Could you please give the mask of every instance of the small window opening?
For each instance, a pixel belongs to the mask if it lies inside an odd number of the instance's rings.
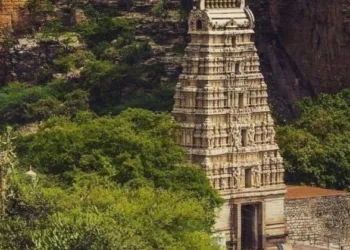
[[[251,34],[250,39],[251,42],[255,42],[255,34]]]
[[[245,169],[245,187],[248,188],[252,187],[252,171],[250,167],[249,169]]]
[[[242,129],[241,134],[241,145],[244,147],[248,146],[247,145],[247,131],[246,129]]]
[[[239,108],[243,108],[244,106],[244,97],[243,93],[239,93],[238,98],[238,100]]]
[[[196,29],[198,30],[202,30],[203,29],[203,25],[201,20],[197,20],[196,23]]]
[[[235,65],[235,74],[239,74],[240,72],[240,65],[241,64],[237,63]]]
[[[232,46],[235,47],[236,47],[236,38],[234,35],[232,38]]]

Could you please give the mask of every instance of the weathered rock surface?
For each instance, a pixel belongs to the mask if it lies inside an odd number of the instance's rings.
[[[52,64],[53,60],[59,56],[60,51],[64,50],[69,51],[73,51],[79,48],[82,48],[83,44],[80,44],[77,39],[73,37],[72,42],[65,46],[60,43],[60,38],[56,41],[44,41],[39,38],[21,38],[17,39],[17,43],[7,51],[0,51],[0,85],[5,82],[13,81],[30,82],[37,82],[44,73],[46,67]]]
[[[25,5],[26,0],[0,0],[0,29],[2,29],[6,27],[11,27],[17,23],[20,19],[19,18],[24,5]]]
[[[256,27],[257,37],[256,41],[262,62],[263,71],[273,97],[273,103],[280,108],[278,112],[286,114],[289,118],[295,115],[291,106],[299,98],[306,96],[315,96],[321,93],[333,93],[350,86],[350,75],[348,74],[350,67],[350,0],[332,0],[328,1],[318,0],[294,0],[249,0],[249,4],[256,17]]]
[[[154,52],[153,58],[146,63],[149,65],[157,65],[161,64],[164,69],[164,74],[162,77],[162,82],[176,82],[181,70],[182,57],[186,43],[186,29],[185,22],[181,20],[179,12],[180,6],[180,1],[173,1],[167,18],[160,20],[151,16],[150,12],[153,5],[149,1],[142,4],[138,4],[133,8],[120,14],[125,17],[135,20],[138,24],[136,38],[140,40],[148,41],[152,47]],[[0,83],[17,80],[22,81],[36,82],[38,76],[38,72],[42,70],[48,65],[57,57],[59,44],[57,43],[45,43],[26,38],[19,38],[17,44],[11,50],[6,53],[0,51]],[[81,11],[76,14],[76,22],[82,21],[85,17]]]
[[[300,71],[304,82],[309,81],[311,89],[316,94],[323,92],[331,93],[350,86],[350,76],[349,72],[350,68],[350,19],[348,15],[350,14],[350,1],[342,0],[332,0],[328,1],[316,0],[303,1],[299,0],[295,1],[271,1],[271,5],[270,10],[272,18],[272,24],[274,29],[278,35],[283,46],[288,54],[295,63]]]
[[[164,65],[165,74],[162,80],[167,81],[176,82],[181,71],[182,59],[184,53],[184,49],[187,43],[187,38],[186,21],[181,19],[179,11],[180,9],[180,1],[173,1],[167,18],[163,20],[156,19],[149,14],[153,6],[148,3],[142,6],[139,6],[133,10],[125,13],[125,17],[132,18],[138,20],[137,37],[141,40],[147,40],[150,44],[154,52],[154,56],[148,63],[153,64],[160,63]]]

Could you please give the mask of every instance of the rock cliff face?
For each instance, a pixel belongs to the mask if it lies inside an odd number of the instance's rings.
[[[350,74],[348,74],[350,67],[350,0],[332,0],[328,1],[318,0],[249,0],[249,4],[256,17],[257,44],[263,64],[263,72],[270,86],[270,91],[274,92],[274,103],[281,107],[283,112],[287,114],[287,118],[295,116],[291,106],[295,100],[305,96],[315,96],[321,93],[333,93],[350,86]]]
[[[19,21],[19,17],[21,13],[21,11],[26,1],[24,0],[0,0],[0,29],[2,29],[6,27],[11,27],[14,25]]]
[[[335,92],[342,88],[350,86],[350,74],[348,73],[350,68],[350,20],[348,15],[350,10],[350,1],[346,0],[334,0],[328,1],[316,0],[300,1],[302,0],[292,1],[283,0],[285,1],[272,1],[270,9],[273,27],[279,36],[281,43],[290,57],[296,64],[302,75],[304,81],[309,81],[313,91],[317,94],[324,92],[330,93]]]

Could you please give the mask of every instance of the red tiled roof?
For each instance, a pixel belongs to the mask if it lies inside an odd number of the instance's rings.
[[[307,186],[287,186],[286,200],[299,199],[313,198],[317,197],[332,196],[336,196],[350,194],[350,193],[343,191],[333,190],[320,188]]]

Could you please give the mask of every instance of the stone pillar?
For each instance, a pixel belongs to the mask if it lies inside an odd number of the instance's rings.
[[[236,208],[236,219],[235,223],[236,227],[236,239],[237,243],[236,244],[236,248],[237,250],[241,250],[241,246],[242,232],[242,222],[241,213],[242,205],[240,204],[235,204]]]

